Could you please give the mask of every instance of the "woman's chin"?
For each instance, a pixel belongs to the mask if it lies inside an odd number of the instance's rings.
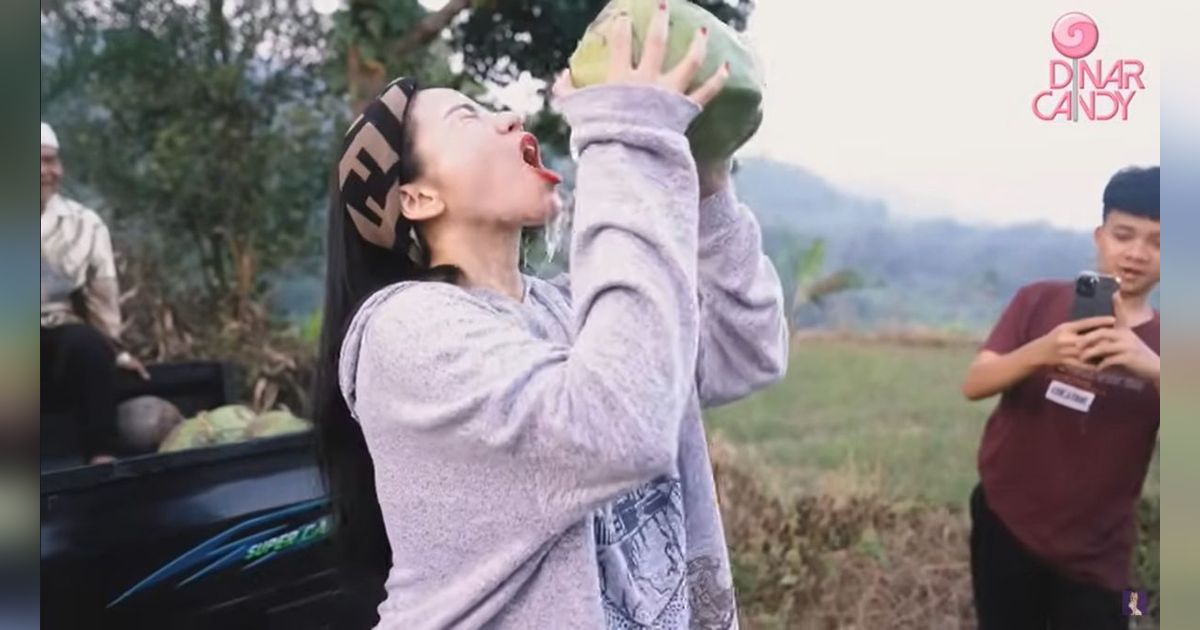
[[[538,209],[527,218],[527,226],[540,226],[557,217],[562,211],[563,204],[561,197],[556,189],[550,189],[543,198],[532,206]]]
[[[562,212],[563,206],[562,197],[556,188],[540,184],[536,190],[532,188],[521,191],[520,195],[510,198],[512,213],[504,213],[505,223],[522,227],[540,227],[552,220]]]
[[[553,219],[555,215],[551,213],[542,213],[535,216],[530,216],[526,218],[522,225],[523,228],[538,228],[543,227]]]

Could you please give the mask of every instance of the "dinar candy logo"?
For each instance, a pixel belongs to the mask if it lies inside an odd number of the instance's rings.
[[[1051,30],[1051,41],[1054,47],[1065,59],[1050,59],[1049,64],[1049,87],[1035,95],[1032,102],[1033,113],[1042,121],[1079,121],[1081,117],[1090,121],[1128,120],[1132,102],[1138,91],[1146,89],[1143,80],[1144,64],[1138,59],[1118,58],[1114,61],[1106,61],[1101,58],[1089,58],[1099,44],[1099,30],[1094,20],[1083,13],[1073,12],[1060,16]]]

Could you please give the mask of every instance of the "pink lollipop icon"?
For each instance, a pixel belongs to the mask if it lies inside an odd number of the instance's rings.
[[[1098,42],[1098,28],[1094,20],[1087,15],[1079,12],[1069,12],[1058,18],[1052,29],[1051,37],[1054,47],[1063,55],[1072,60],[1072,121],[1078,121],[1078,60],[1090,54],[1095,48]]]

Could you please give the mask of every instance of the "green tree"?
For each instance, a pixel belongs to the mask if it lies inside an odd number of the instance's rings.
[[[425,84],[452,87],[474,96],[483,94],[482,85],[471,81],[468,75],[450,70],[449,60],[455,53],[451,43],[441,36],[454,19],[478,3],[471,0],[448,0],[436,11],[428,11],[416,0],[349,0],[347,7],[332,16],[331,43],[334,55],[326,70],[332,86],[347,97],[353,113],[358,114],[368,101],[381,91],[390,79],[399,76],[418,76]]]
[[[475,9],[454,27],[453,36],[457,49],[463,51],[465,69],[476,80],[503,84],[515,79],[523,72],[528,72],[535,78],[546,80],[565,67],[577,41],[608,0],[485,0],[475,2]],[[694,4],[702,7],[738,30],[743,30],[755,4],[748,0],[693,0]]]
[[[43,105],[46,118],[58,127],[65,139],[65,161],[78,194],[95,196],[116,224],[138,240],[137,246],[152,258],[176,297],[194,302],[201,296],[205,308],[239,317],[264,292],[266,277],[315,252],[320,243],[313,208],[323,200],[336,120],[342,118],[339,100],[317,76],[325,58],[326,36],[317,16],[291,0],[194,0],[94,0],[90,2],[49,2],[43,8],[43,33],[49,43],[43,56]]]

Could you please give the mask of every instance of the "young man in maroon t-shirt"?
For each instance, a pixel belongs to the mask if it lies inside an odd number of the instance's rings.
[[[1112,177],[1103,194],[1103,222],[1094,232],[1099,272],[1117,276],[1121,286],[1114,300],[1114,316],[1069,321],[1074,295],[1074,281],[1037,282],[1019,289],[969,369],[962,390],[967,399],[976,400],[1002,394],[986,426],[977,460],[982,483],[972,494],[971,566],[976,610],[981,630],[1069,629],[1094,630],[1126,628],[1121,591],[1132,588],[1130,573],[1135,537],[1134,512],[1155,446],[1159,422],[1159,314],[1147,301],[1159,280],[1159,168],[1126,168]]]

